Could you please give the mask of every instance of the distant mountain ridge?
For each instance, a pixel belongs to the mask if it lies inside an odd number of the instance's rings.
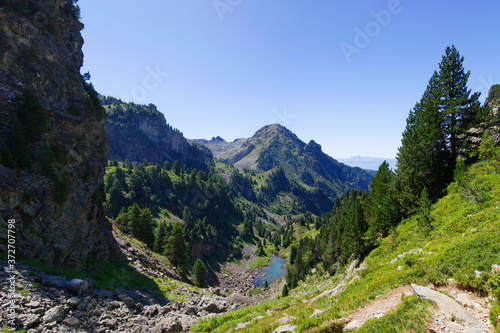
[[[250,139],[239,139],[231,143],[224,141],[219,137],[208,140],[197,139],[192,141],[207,146],[219,160],[225,163],[233,165],[240,169],[247,169],[265,172],[278,166],[282,167],[288,178],[297,182],[307,188],[316,187],[324,191],[331,197],[335,197],[353,189],[359,189],[365,191],[369,191],[369,185],[374,173],[358,168],[353,168],[341,163],[321,151],[321,146],[313,140],[306,144],[288,129],[278,124],[272,124],[259,129]]]
[[[110,144],[109,159],[122,161],[139,162],[146,160],[151,163],[159,164],[167,160],[173,161],[177,160],[182,163],[187,163],[197,167],[201,167],[213,158],[211,152],[202,146],[188,142],[181,132],[173,128],[167,123],[163,114],[158,110],[154,104],[140,105],[133,103],[127,103],[112,97],[101,97],[101,103],[105,107],[108,117],[106,128],[107,134]]]
[[[380,158],[374,157],[356,156],[352,156],[348,158],[342,158],[336,159],[340,162],[353,167],[358,167],[369,170],[378,170],[379,166],[385,161],[388,162],[391,169],[396,170],[397,160],[393,158]]]

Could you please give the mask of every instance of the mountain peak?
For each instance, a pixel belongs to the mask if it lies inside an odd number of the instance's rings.
[[[317,143],[313,140],[312,140],[305,146],[305,150],[312,153],[320,153],[322,152],[321,145]]]
[[[225,140],[219,136],[215,137],[211,137],[213,138],[209,141],[214,143],[221,142],[225,142]]]

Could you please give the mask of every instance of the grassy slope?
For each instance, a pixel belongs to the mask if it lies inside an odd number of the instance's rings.
[[[274,300],[266,303],[246,308],[201,322],[192,329],[198,332],[224,332],[238,324],[245,322],[256,316],[263,315],[263,319],[251,323],[241,332],[269,332],[281,325],[275,322],[286,314],[299,318],[291,323],[297,325],[299,331],[335,332],[336,320],[349,314],[357,308],[396,287],[412,283],[427,284],[431,282],[437,284],[449,283],[453,279],[464,287],[483,294],[492,292],[491,285],[500,280],[498,274],[492,278],[491,265],[500,263],[500,161],[491,160],[475,164],[468,171],[468,181],[466,187],[454,183],[449,186],[447,195],[434,205],[432,212],[434,230],[419,226],[416,218],[412,218],[402,223],[393,235],[381,240],[379,246],[365,259],[369,269],[360,272],[361,279],[351,284],[336,298],[321,297],[311,302],[312,297],[319,295],[324,288],[315,288],[320,284],[331,280],[330,289],[341,276],[329,277],[319,269],[317,275],[310,277],[287,298]],[[419,301],[413,297],[406,300],[397,310],[377,321],[367,323],[361,331],[370,331],[369,327],[377,328],[377,332],[417,332],[426,331],[428,314],[431,309],[428,303]],[[308,319],[315,309],[323,310],[329,306],[331,310],[324,315]],[[408,254],[391,264],[398,255],[421,248],[423,253]],[[498,305],[492,309],[492,319],[498,315]],[[476,277],[475,271],[483,271],[480,277]],[[464,193],[470,194],[470,189],[474,193],[467,198]],[[474,198],[481,200],[477,203]],[[401,271],[396,268],[402,266]]]

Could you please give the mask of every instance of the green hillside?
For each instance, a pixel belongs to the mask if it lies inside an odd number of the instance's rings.
[[[364,259],[367,268],[350,277],[353,281],[336,297],[330,297],[324,292],[332,289],[343,279],[344,269],[331,276],[319,265],[315,269],[316,273],[312,274],[286,297],[203,321],[192,329],[198,332],[224,332],[240,323],[250,322],[242,332],[270,332],[281,325],[275,321],[286,315],[296,317],[291,323],[297,326],[297,331],[339,332],[343,325],[339,319],[347,316],[357,308],[398,287],[414,283],[424,285],[431,283],[437,286],[456,283],[461,287],[482,295],[489,293],[495,297],[500,296],[500,273],[492,274],[492,265],[500,264],[500,172],[500,149],[496,148],[489,158],[470,166],[458,181],[449,185],[446,196],[433,205],[430,214],[432,227],[422,225],[420,214],[403,221],[391,234],[378,240],[378,247]],[[379,332],[426,332],[431,307],[425,302],[409,297],[392,313],[377,321],[366,324]],[[496,324],[500,312],[500,302],[492,306],[491,319]],[[310,319],[315,309],[328,309],[327,313]],[[263,314],[262,320],[250,321]],[[360,329],[364,332],[374,331],[369,329]]]

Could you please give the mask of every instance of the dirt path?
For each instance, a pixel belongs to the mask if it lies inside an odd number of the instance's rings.
[[[413,289],[409,286],[404,286],[393,290],[378,298],[372,302],[350,314],[347,318],[349,322],[345,329],[353,329],[361,327],[367,320],[380,318],[387,313],[397,308],[402,302],[402,295],[413,295]],[[443,292],[462,305],[464,309],[480,322],[483,332],[493,332],[489,317],[489,305],[486,299],[480,297],[472,293],[462,290],[455,286],[451,285],[435,289],[438,291]],[[437,308],[430,323],[429,330],[430,333],[439,333],[443,332],[452,333],[462,333],[467,328],[459,323],[455,322],[451,316]]]
[[[356,327],[360,327],[367,321],[371,319],[376,319],[380,318],[385,314],[397,308],[402,302],[402,295],[409,295],[413,294],[411,286],[404,286],[393,290],[380,297],[368,304],[364,307],[357,310],[346,318],[350,320],[350,326],[354,328]]]

